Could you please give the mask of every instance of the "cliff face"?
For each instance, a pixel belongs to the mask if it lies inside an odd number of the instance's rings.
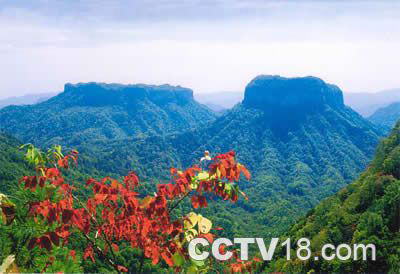
[[[245,90],[245,97],[243,101],[243,105],[248,107],[261,109],[273,112],[274,111],[285,112],[283,111],[298,112],[304,112],[304,113],[322,110],[327,106],[335,108],[344,107],[342,91],[336,86],[325,83],[323,80],[315,77],[287,78],[276,76],[261,75],[253,79],[247,86]]]

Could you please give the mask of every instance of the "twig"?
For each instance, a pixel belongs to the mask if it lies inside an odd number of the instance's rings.
[[[175,205],[174,205],[170,208],[170,212],[176,208],[189,194],[190,192],[189,190],[184,196],[175,203]]]

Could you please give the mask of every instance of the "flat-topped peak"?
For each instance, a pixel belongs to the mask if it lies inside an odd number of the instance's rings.
[[[160,103],[160,104],[172,102],[179,103],[185,103],[193,100],[193,90],[179,86],[172,86],[167,84],[161,85],[130,84],[124,85],[126,84],[89,82],[87,83],[79,83],[75,84],[67,83],[64,88],[64,95],[70,95],[76,99],[79,99],[82,103],[90,105],[104,105],[126,103],[132,102],[134,101],[148,99],[156,103]]]
[[[334,107],[343,107],[343,97],[342,92],[337,86],[325,83],[322,79],[313,76],[288,78],[277,75],[259,75],[252,80],[246,87],[245,92],[245,97],[243,103],[246,106],[267,109],[296,110],[314,110],[322,108],[325,104]]]

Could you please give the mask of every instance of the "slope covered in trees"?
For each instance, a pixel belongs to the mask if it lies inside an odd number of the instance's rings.
[[[64,92],[44,102],[35,105],[23,106],[11,106],[0,110],[0,127],[25,142],[31,142],[45,147],[55,144],[65,144],[76,145],[95,140],[113,140],[136,136],[161,135],[188,130],[199,126],[203,126],[215,119],[215,114],[205,107],[194,101],[192,90],[180,87],[175,87],[167,85],[159,86],[106,84],[98,83],[82,83],[77,85],[66,84]]]
[[[29,167],[23,159],[23,153],[17,149],[21,144],[15,139],[7,135],[0,132],[0,193],[11,193],[16,187],[18,181],[22,175],[26,174],[29,169]]]
[[[252,202],[241,201],[231,207],[212,205],[206,210],[214,210],[209,215],[226,223],[230,233],[235,234],[262,236],[278,235],[298,217],[314,206],[322,199],[334,193],[355,178],[365,167],[372,156],[381,133],[369,122],[343,104],[342,93],[338,88],[313,77],[287,79],[276,76],[259,76],[247,85],[244,102],[229,111],[209,126],[174,136],[142,138],[93,143],[77,148],[85,155],[90,155],[89,159],[82,164],[88,168],[119,174],[123,174],[133,168],[144,178],[160,177],[172,166],[186,167],[193,164],[192,159],[199,159],[205,150],[209,150],[212,154],[233,150],[237,151],[239,160],[246,163],[253,175],[251,182],[242,185]],[[103,161],[91,161],[93,155],[102,155]]]
[[[379,109],[368,118],[371,121],[377,125],[381,126],[386,129],[391,129],[396,123],[400,118],[400,102],[396,102],[389,105],[385,107]]]
[[[307,272],[311,270],[318,272],[354,272],[385,273],[389,272],[396,273],[400,268],[400,121],[392,132],[390,136],[382,141],[378,148],[374,159],[363,174],[354,182],[341,190],[335,195],[323,201],[292,227],[287,235],[293,239],[298,239],[305,236],[311,240],[311,247],[314,251],[321,250],[322,244],[331,243],[337,246],[342,243],[355,244],[376,244],[376,261],[372,261],[370,256],[368,261],[354,261],[350,260],[342,261],[335,259],[331,261],[311,261],[307,262],[297,261],[287,263],[283,259],[271,266],[275,271],[294,272]],[[311,258],[319,254],[313,253]]]

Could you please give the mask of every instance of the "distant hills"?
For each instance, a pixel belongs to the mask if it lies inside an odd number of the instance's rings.
[[[292,239],[299,239],[304,236],[311,240],[311,248],[313,252],[309,261],[296,260],[290,261],[283,259],[266,268],[274,271],[296,273],[307,273],[311,272],[322,273],[336,272],[341,273],[397,273],[400,268],[400,142],[400,121],[392,132],[390,136],[381,142],[378,148],[374,159],[364,173],[354,182],[343,189],[333,196],[323,201],[292,227],[287,235]],[[358,261],[348,260],[343,261],[336,259],[328,263],[322,260],[312,260],[316,256],[320,256],[321,245],[330,243],[337,247],[341,244],[374,244],[376,248],[376,261],[371,260],[371,252],[368,253],[368,260],[364,261],[360,259]]]
[[[204,126],[215,119],[215,114],[207,108],[194,101],[192,90],[185,88],[166,85],[160,86],[107,84],[99,83],[81,83],[79,84],[66,84],[63,92],[58,95],[38,104],[22,106],[10,106],[0,110],[0,127],[25,142],[31,142],[45,146],[53,144],[67,144],[76,145],[95,140],[114,140],[137,136],[156,135],[161,135],[193,129],[199,126]]]
[[[58,93],[40,93],[38,94],[30,94],[22,96],[16,97],[11,97],[4,99],[0,99],[0,109],[7,106],[12,105],[29,105],[39,103],[44,101],[56,95]]]
[[[368,118],[372,122],[389,130],[394,127],[396,123],[400,118],[400,101],[391,104],[385,107],[380,108]]]
[[[400,101],[400,89],[389,89],[391,90],[386,90],[374,93],[344,93],[344,99],[346,104],[350,106],[359,113],[365,117],[372,115],[375,111],[392,103]]]
[[[197,101],[205,105],[214,111],[219,112],[221,112],[225,110],[230,109],[242,101],[244,96],[243,92],[214,92],[212,93],[195,93],[194,96]]]

